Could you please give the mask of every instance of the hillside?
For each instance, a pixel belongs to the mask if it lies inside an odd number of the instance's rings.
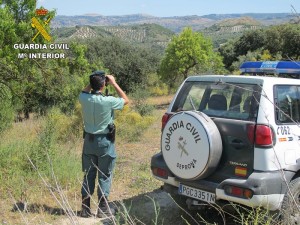
[[[196,31],[202,32],[206,36],[211,38],[215,48],[231,39],[238,37],[245,31],[259,29],[274,24],[278,24],[288,22],[295,18],[286,13],[276,14],[251,14],[213,14],[204,16],[166,17],[161,18],[142,14],[122,16],[113,16],[89,15],[68,17],[66,16],[57,16],[52,24],[52,35],[56,36],[58,42],[68,41],[74,39],[80,39],[100,37],[118,37],[125,41],[139,45],[158,46],[160,49],[166,47],[174,34],[179,32],[185,27],[191,27]]]
[[[118,37],[122,39],[129,42],[139,44],[145,44],[156,45],[160,46],[165,47],[170,40],[174,34],[174,32],[159,25],[155,24],[141,24],[143,25],[113,26],[85,26],[67,27],[52,29],[52,35],[56,36],[58,42],[66,41],[74,39],[82,39],[100,37]]]
[[[100,37],[117,37],[134,44],[148,45],[153,46],[166,47],[168,43],[171,39],[175,32],[160,25],[156,24],[139,24],[135,25],[127,25],[105,26],[84,26],[66,27],[56,28],[52,29],[52,35],[56,36],[58,42],[68,41],[74,39],[82,39]],[[228,40],[240,36],[245,31],[258,29],[264,27],[260,22],[250,17],[242,17],[238,18],[232,18],[221,20],[211,26],[203,29],[199,29],[198,31],[211,38],[216,48],[221,44],[226,42]]]
[[[215,21],[219,21],[227,19],[235,19],[244,17],[253,18],[253,19],[258,21],[263,25],[270,25],[284,23],[289,21],[295,16],[289,13],[245,13],[243,14],[215,14],[205,15],[204,17]]]
[[[208,25],[212,25],[214,21],[209,19],[196,16],[174,17],[156,17],[148,15],[140,14],[135,15],[115,16],[89,15],[79,16],[56,16],[54,20],[50,23],[52,28],[64,27],[85,26],[87,25],[92,26],[122,26],[126,25],[147,24],[157,24],[169,29],[175,32],[180,32],[184,26],[191,26],[196,29],[200,29],[205,27]]]
[[[263,25],[267,25],[278,24],[290,21],[293,17],[293,15],[286,13],[249,13],[247,14],[213,14],[201,16],[194,15],[188,16],[161,17],[157,17],[149,15],[141,14],[118,16],[106,16],[94,14],[92,15],[70,16],[64,16],[60,15],[55,17],[55,18],[51,23],[52,28],[66,27],[85,26],[118,26],[144,24],[157,24],[162,26],[175,32],[179,32],[185,27],[189,26],[196,30],[200,30],[213,25],[225,19],[233,19],[245,17],[248,17],[256,20]]]
[[[226,42],[227,40],[240,36],[244,31],[251,30],[255,30],[264,27],[259,21],[255,20],[251,17],[241,17],[239,18],[231,18],[222,20],[219,22],[203,30],[200,31],[204,33],[204,34],[212,39],[215,47],[217,47],[221,44]]]

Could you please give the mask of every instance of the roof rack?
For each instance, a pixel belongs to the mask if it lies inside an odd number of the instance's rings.
[[[242,75],[246,74],[257,75],[276,75],[280,77],[290,77],[299,79],[300,77],[300,61],[256,61],[258,62],[251,61],[247,61],[249,62],[245,62],[240,66],[240,70]]]

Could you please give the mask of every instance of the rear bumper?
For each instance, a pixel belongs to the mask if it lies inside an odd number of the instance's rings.
[[[270,211],[274,211],[280,209],[281,203],[283,199],[284,195],[285,194],[279,194],[259,195],[253,195],[252,199],[247,199],[239,198],[227,195],[226,194],[223,189],[216,189],[216,196],[217,200],[224,200],[236,203],[255,208],[258,207],[262,207]]]
[[[281,171],[263,172],[255,171],[246,179],[227,179],[220,183],[216,189],[216,198],[219,199],[230,201],[242,204],[247,206],[254,207],[263,207],[267,209],[272,211],[280,209],[281,203],[287,190],[287,185],[290,181],[294,175],[294,172],[286,171]],[[227,195],[224,191],[224,186],[229,185],[245,188],[251,189],[253,192],[253,197],[250,199],[244,199],[231,196]]]
[[[224,200],[240,204],[251,207],[262,207],[272,211],[280,209],[281,203],[287,190],[286,182],[288,184],[294,175],[294,172],[286,171],[282,171],[262,172],[256,171],[251,174],[247,179],[243,179],[237,178],[226,179],[220,183],[215,183],[207,180],[203,180],[187,181],[177,179],[168,169],[165,163],[161,154],[159,153],[152,157],[151,163],[151,167],[157,167],[166,169],[168,172],[168,176],[164,178],[152,175],[157,179],[162,181],[166,184],[172,185],[174,188],[178,188],[179,184],[180,183],[209,192],[215,193],[216,195],[217,205],[219,200]],[[253,197],[250,199],[246,199],[228,195],[225,193],[224,188],[227,185],[235,186],[237,187],[251,189],[253,192]]]
[[[165,183],[166,184],[172,185],[173,186],[177,188],[179,187],[179,181],[175,179],[177,178],[173,177],[170,177],[170,176],[166,179],[162,178],[158,176],[153,175],[153,177],[157,179],[158,180],[159,180]]]

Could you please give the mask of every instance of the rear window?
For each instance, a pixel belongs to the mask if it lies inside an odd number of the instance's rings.
[[[212,117],[218,117],[242,120],[252,120],[256,119],[260,94],[260,89],[259,85],[247,84],[219,83],[207,82],[198,82],[195,81],[191,82],[186,82],[180,91],[174,104],[172,110],[173,112],[193,110],[201,111]]]

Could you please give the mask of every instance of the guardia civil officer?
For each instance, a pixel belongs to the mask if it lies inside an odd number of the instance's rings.
[[[82,158],[82,168],[84,173],[84,177],[81,191],[82,197],[82,210],[80,214],[83,217],[88,217],[91,215],[90,206],[90,198],[94,191],[96,178],[98,173],[98,182],[99,184],[97,189],[98,199],[98,205],[97,216],[102,217],[108,214],[115,214],[115,210],[108,202],[108,198],[110,191],[112,179],[112,175],[115,164],[116,154],[114,141],[115,129],[113,122],[114,116],[114,110],[120,110],[129,102],[128,98],[124,92],[119,86],[112,75],[107,75],[102,71],[95,71],[90,77],[90,84],[86,86],[80,94],[79,99],[82,109],[85,135],[84,136],[84,140]],[[102,93],[106,84],[112,85],[116,91],[119,97],[106,96]]]

